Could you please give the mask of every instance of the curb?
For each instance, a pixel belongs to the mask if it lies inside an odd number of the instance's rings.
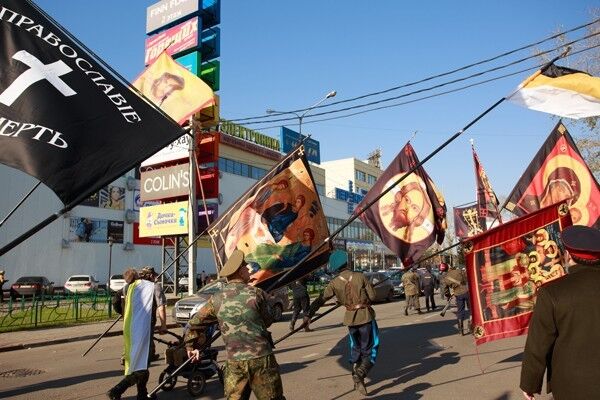
[[[98,333],[93,335],[89,335],[65,338],[35,342],[18,344],[8,346],[0,347],[0,353],[27,349],[67,343],[72,342],[82,341],[95,339],[98,337]],[[122,329],[115,331],[110,331],[104,336],[107,337],[119,336],[123,333]],[[176,328],[181,326],[176,323],[167,324],[167,329],[171,329]]]

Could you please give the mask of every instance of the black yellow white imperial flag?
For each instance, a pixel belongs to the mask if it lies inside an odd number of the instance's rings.
[[[544,72],[538,71],[523,82],[514,93],[507,97],[508,100],[528,108],[557,115],[563,117],[578,119],[600,115],[600,78],[592,76],[587,73],[551,64]]]

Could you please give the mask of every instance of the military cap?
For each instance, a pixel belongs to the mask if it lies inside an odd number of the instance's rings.
[[[237,249],[232,253],[223,267],[219,273],[220,277],[227,277],[235,273],[239,268],[245,264],[244,254],[241,250]]]
[[[340,269],[346,266],[348,261],[348,255],[346,251],[340,250],[336,250],[331,253],[329,258],[329,262],[328,271],[331,272],[336,272]]]
[[[590,263],[600,263],[600,230],[585,226],[578,225],[565,228],[561,234],[563,244],[575,261]]]

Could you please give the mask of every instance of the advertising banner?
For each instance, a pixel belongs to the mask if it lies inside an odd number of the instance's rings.
[[[156,200],[184,196],[188,195],[190,183],[189,174],[189,163],[188,163],[147,171],[141,171],[140,187],[141,201]]]
[[[140,224],[134,221],[133,226],[133,243],[137,245],[148,245],[161,246],[162,244],[162,239],[159,237],[140,237],[139,234],[139,228]]]
[[[174,58],[174,60],[196,76],[199,76],[201,61],[202,59],[200,51],[192,51],[192,52],[182,56]]]
[[[68,240],[72,242],[83,242],[106,243],[108,242],[108,236],[112,236],[114,240],[114,243],[123,243],[124,225],[122,221],[109,221],[102,219],[95,219],[84,217],[74,217],[69,218],[69,236]]]
[[[125,188],[111,185],[103,188],[91,195],[80,204],[80,205],[92,207],[108,208],[118,210],[125,210]]]
[[[188,201],[184,201],[140,208],[140,223],[139,236],[143,237],[186,234],[188,231]]]
[[[141,165],[143,167],[160,164],[173,161],[189,158],[189,144],[190,136],[186,134],[171,143],[166,147],[163,148],[149,158],[142,162]]]
[[[165,26],[182,19],[187,16],[197,12],[201,9],[202,0],[163,0],[152,5],[147,8],[146,25],[146,33],[148,34],[152,33]]]
[[[114,243],[123,243],[124,231],[124,221],[107,220],[107,239],[112,236]]]
[[[139,212],[140,208],[144,206],[148,206],[161,204],[161,202],[159,201],[141,201],[141,195],[140,190],[136,189],[134,191],[134,201],[133,210],[137,212]]]
[[[304,146],[306,150],[308,160],[320,164],[320,142],[311,138],[306,139],[306,136],[282,126],[280,133],[280,138],[281,150],[283,153],[287,153],[294,149],[304,138]]]
[[[564,261],[564,251],[559,232],[572,224],[568,206],[565,202],[547,207],[508,222],[465,241],[463,247],[466,260],[474,335],[476,344],[526,334],[534,306],[538,287],[565,274]]]
[[[214,203],[210,203],[206,204],[206,211],[204,206],[200,200],[198,207],[198,222],[197,227],[198,227],[197,231],[202,232],[207,229],[209,225],[217,219],[218,215],[218,204]],[[207,220],[206,215],[208,215],[208,225]]]
[[[164,50],[170,55],[174,55],[200,46],[201,42],[200,36],[201,28],[201,21],[197,16],[180,24],[147,38],[145,42],[145,65],[151,64]]]

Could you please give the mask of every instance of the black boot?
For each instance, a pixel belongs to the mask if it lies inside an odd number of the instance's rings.
[[[295,329],[296,318],[294,317],[293,317],[290,323],[290,325],[289,330],[292,331]]]
[[[148,396],[147,387],[147,383],[149,379],[149,370],[144,370],[142,371],[137,371],[133,373],[136,375],[137,398],[135,399],[140,400],[148,400],[147,394]],[[155,395],[152,396],[155,398]]]
[[[408,316],[408,308],[405,308],[404,312],[405,316]]]
[[[366,396],[368,394],[364,380],[369,372],[373,365],[368,359],[362,361],[354,370],[353,378],[354,382],[354,386],[355,390],[358,390],[362,394]]]
[[[130,376],[127,376],[116,385],[108,391],[106,395],[107,395],[108,399],[113,400],[119,400],[121,399],[121,395],[131,386],[136,383],[131,381]]]
[[[304,331],[306,332],[310,332],[314,331],[310,328],[310,318],[308,317],[304,317],[303,319],[304,327]]]
[[[459,319],[458,322],[458,332],[461,336],[465,335],[463,333],[463,320]]]

